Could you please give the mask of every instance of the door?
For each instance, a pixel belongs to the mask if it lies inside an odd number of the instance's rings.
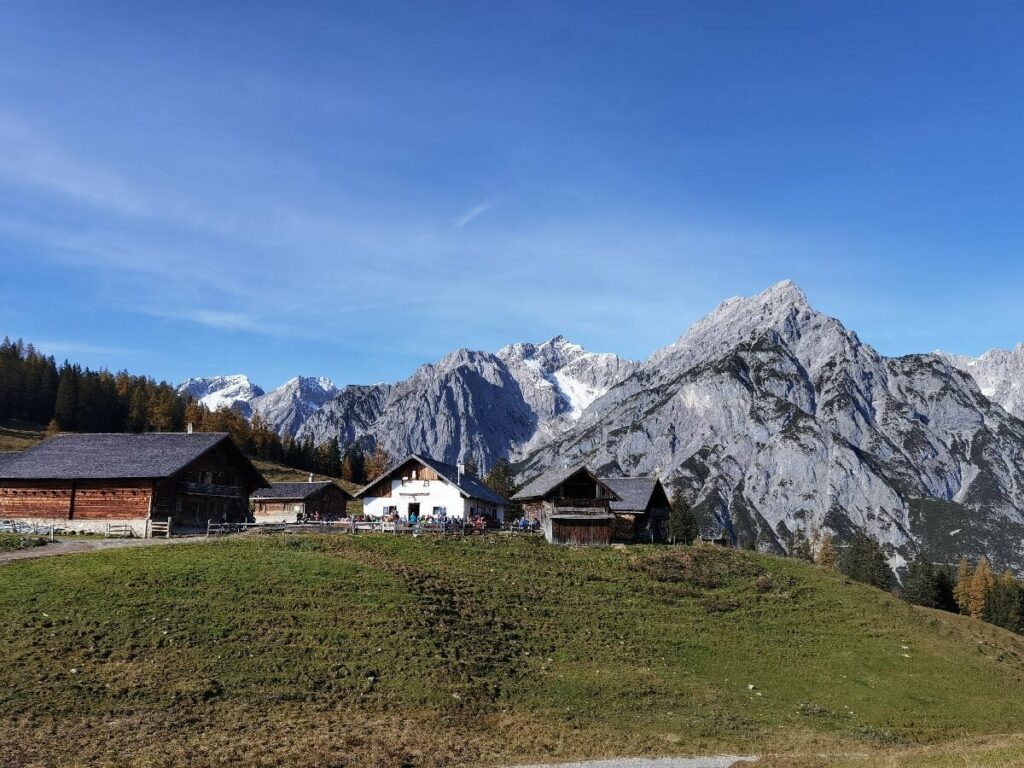
[[[420,510],[420,503],[410,503],[408,506],[407,517],[408,522],[417,522],[419,518]]]

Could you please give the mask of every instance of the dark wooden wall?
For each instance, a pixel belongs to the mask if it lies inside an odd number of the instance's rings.
[[[611,543],[611,519],[603,518],[591,520],[583,519],[556,518],[551,519],[551,543],[574,546],[605,546]]]
[[[158,481],[154,490],[153,518],[159,520],[171,518],[175,526],[204,527],[210,519],[216,522],[242,522],[250,519],[248,504],[250,494],[255,490],[251,473],[244,455],[222,442],[173,475]],[[233,496],[187,491],[183,484],[192,482],[203,484],[238,488],[237,494]]]

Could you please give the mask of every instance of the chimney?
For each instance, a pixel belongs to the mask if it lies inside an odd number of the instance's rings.
[[[462,477],[465,473],[465,465],[463,461],[459,461],[457,464],[458,481],[461,483]]]
[[[188,421],[187,426],[187,434],[193,434],[194,429],[193,428],[193,423]]]
[[[314,481],[314,475],[311,471],[308,476],[308,481],[309,483],[313,483]]]

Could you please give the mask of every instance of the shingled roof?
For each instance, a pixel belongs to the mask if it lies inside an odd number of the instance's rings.
[[[659,484],[658,477],[630,477],[628,478],[600,478],[602,482],[619,496],[619,500],[611,502],[610,509],[614,512],[641,512],[645,511]]]
[[[461,491],[464,496],[507,507],[509,500],[496,493],[474,474],[464,472],[460,474],[457,466],[446,463],[414,453],[392,466],[389,470],[357,492],[356,497],[361,499],[367,491],[411,460],[417,461],[424,466],[434,470],[438,475]]]
[[[254,501],[265,500],[302,500],[327,487],[335,484],[331,481],[316,481],[314,482],[294,482],[272,483],[269,488],[262,489],[253,493],[250,498]],[[345,490],[336,485],[346,496],[350,495]]]
[[[580,464],[566,468],[554,468],[543,473],[526,484],[512,499],[517,500],[525,500],[543,497],[560,485],[580,472],[584,472],[596,483],[604,485],[613,495],[608,498],[618,499],[618,494],[599,478],[585,465]]]
[[[226,433],[148,433],[144,434],[114,433],[74,434],[65,432],[50,438],[36,446],[0,461],[0,480],[154,479],[170,476],[226,440],[239,454],[259,480],[258,485],[267,485],[263,478]]]

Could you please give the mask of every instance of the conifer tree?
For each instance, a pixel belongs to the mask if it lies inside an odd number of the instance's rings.
[[[505,498],[510,499],[517,491],[510,462],[506,458],[501,458],[493,465],[491,469],[483,479],[484,483],[492,490]]]
[[[970,615],[970,594],[973,571],[969,560],[966,555],[962,555],[957,566],[956,579],[954,589],[954,598],[961,614]]]
[[[903,586],[903,598],[913,604],[934,608],[940,607],[940,597],[935,570],[932,564],[922,553],[918,553],[909,566]]]
[[[671,543],[691,544],[701,535],[696,517],[681,491],[677,490],[672,499],[669,514],[669,538]]]
[[[789,556],[808,562],[814,562],[814,557],[811,544],[803,529],[799,528],[790,536],[789,549]]]
[[[78,386],[79,372],[76,367],[65,361],[60,370],[53,417],[57,420],[63,429],[72,430],[77,429]]]
[[[984,610],[986,598],[995,586],[995,579],[987,559],[983,556],[979,560],[971,579],[969,590],[969,607],[970,615],[975,618],[980,618]]]
[[[862,531],[858,531],[852,538],[849,545],[840,562],[840,570],[848,577],[888,591],[892,589],[894,582],[894,576],[879,542]]]
[[[838,560],[833,541],[832,535],[827,532],[823,535],[819,548],[815,557],[815,563],[819,566],[828,570],[836,570],[838,566]]]
[[[345,451],[342,467],[342,478],[349,482],[363,484],[366,480],[364,469],[364,456],[361,448],[357,443],[353,443]]]
[[[960,610],[954,595],[955,585],[955,580],[951,568],[947,563],[936,569],[936,586],[939,603],[938,607],[943,610],[954,613]]]

